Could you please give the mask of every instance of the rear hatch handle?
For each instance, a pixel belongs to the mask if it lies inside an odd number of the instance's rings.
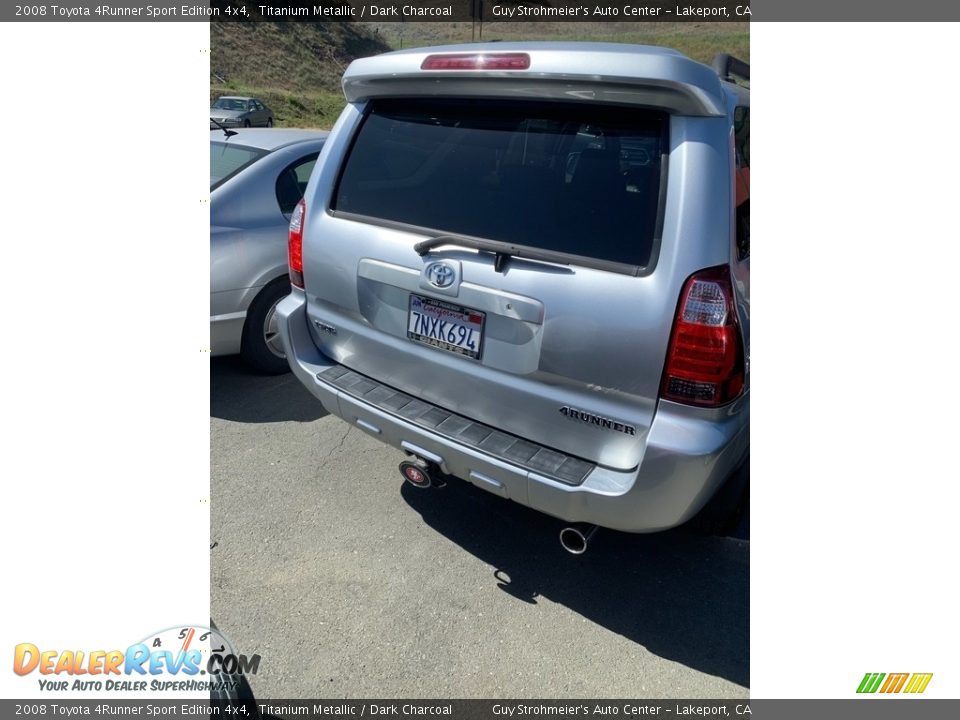
[[[413,249],[422,257],[432,249],[445,245],[452,245],[494,253],[494,271],[503,273],[507,257],[516,257],[553,263],[563,265],[571,265],[571,259],[564,253],[517,245],[499,241],[456,235],[445,234],[430,238],[416,244]]]

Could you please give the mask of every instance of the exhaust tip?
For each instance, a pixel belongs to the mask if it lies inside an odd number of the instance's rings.
[[[400,463],[399,470],[406,481],[415,487],[420,488],[427,488],[431,486],[432,482],[430,475],[426,470],[414,462],[405,461]]]
[[[563,528],[560,533],[560,542],[563,548],[568,552],[575,555],[579,555],[585,553],[588,547],[589,540],[598,528],[594,525],[588,526],[571,526]]]

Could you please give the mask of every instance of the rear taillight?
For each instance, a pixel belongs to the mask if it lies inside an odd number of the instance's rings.
[[[530,68],[530,56],[525,53],[470,53],[468,54],[456,54],[430,55],[421,64],[421,70],[525,70]]]
[[[289,275],[291,283],[298,288],[304,289],[302,246],[305,212],[305,202],[302,198],[297,205],[291,217],[289,228],[288,243],[288,255]]]
[[[682,291],[669,347],[661,392],[663,398],[681,403],[702,406],[719,406],[739,396],[744,384],[744,366],[742,344],[729,270],[725,265],[699,272],[688,279]]]

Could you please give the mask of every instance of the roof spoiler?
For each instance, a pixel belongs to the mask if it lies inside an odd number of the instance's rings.
[[[735,57],[726,53],[722,53],[715,56],[712,66],[717,75],[723,80],[731,81],[738,79],[749,81],[750,77],[750,68],[749,64]]]
[[[497,98],[535,97],[545,100],[596,102],[661,108],[677,115],[708,117],[726,116],[726,100],[715,70],[675,52],[656,48],[631,49],[628,45],[503,43],[495,46],[488,44],[459,45],[412,49],[354,60],[343,75],[342,86],[348,103],[356,103],[380,97],[435,97],[443,92],[440,83],[458,97]],[[423,70],[423,64],[432,54],[501,53],[529,53],[532,70],[487,71],[473,70]],[[584,61],[571,67],[571,56],[575,54]]]

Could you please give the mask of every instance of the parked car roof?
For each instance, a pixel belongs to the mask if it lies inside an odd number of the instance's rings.
[[[285,146],[314,139],[320,139],[325,138],[329,135],[329,131],[297,129],[254,128],[234,129],[235,134],[228,140],[221,134],[219,139],[231,143],[260,149],[268,151],[273,151]],[[215,128],[212,133],[220,132]],[[216,137],[211,137],[211,140],[216,140]]]

